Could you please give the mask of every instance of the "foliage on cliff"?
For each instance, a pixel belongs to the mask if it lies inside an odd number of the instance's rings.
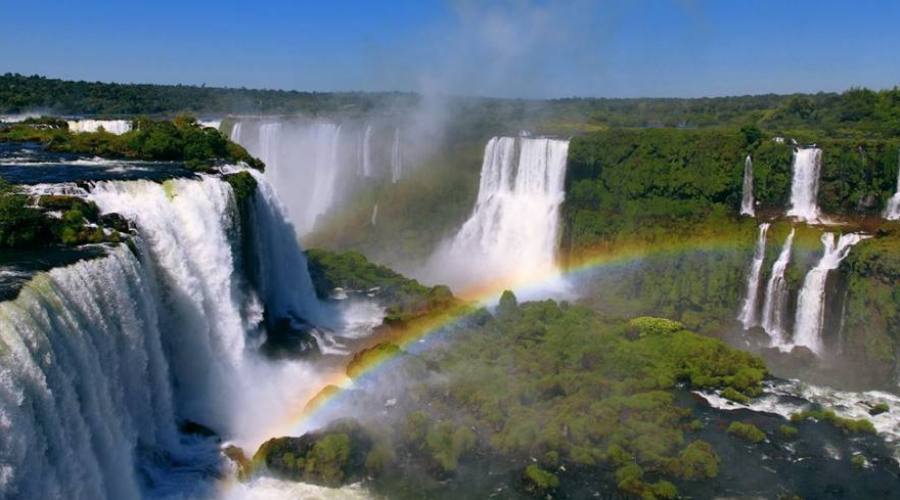
[[[655,233],[690,236],[702,224],[715,227],[728,219],[737,219],[740,205],[745,157],[750,154],[753,160],[754,194],[760,211],[781,215],[789,203],[793,146],[764,138],[746,129],[740,130],[621,129],[575,137],[570,146],[564,219],[566,223],[566,243],[573,250],[624,237],[632,239]],[[896,188],[898,144],[897,140],[845,139],[824,139],[810,136],[824,151],[818,202],[824,212],[835,215],[878,215]]]
[[[113,226],[108,234],[97,225],[102,221],[95,204],[76,197],[52,195],[39,196],[34,199],[23,193],[15,186],[0,179],[0,248],[32,248],[58,244],[71,245],[109,241],[119,241],[118,229],[127,230],[127,228],[118,227],[113,217],[104,221],[107,225]]]
[[[356,292],[376,297],[387,309],[386,321],[402,321],[447,308],[457,303],[448,287],[441,285],[427,287],[394,271],[390,268],[369,262],[361,253],[352,251],[336,252],[320,249],[309,249],[307,253],[309,271],[318,295],[323,298],[331,297],[337,287],[349,292]]]
[[[203,170],[220,163],[234,163],[243,162],[254,168],[264,169],[263,163],[250,155],[243,147],[230,141],[217,130],[199,125],[194,118],[185,116],[170,120],[155,121],[147,118],[135,119],[132,131],[117,135],[101,130],[91,133],[71,133],[64,122],[42,120],[35,123],[24,123],[0,128],[0,141],[29,141],[40,142],[53,151],[94,155],[106,158],[120,158],[157,161],[180,161],[192,169]]]

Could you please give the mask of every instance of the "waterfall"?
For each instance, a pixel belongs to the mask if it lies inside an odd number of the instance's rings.
[[[116,135],[120,135],[130,131],[132,128],[132,123],[128,120],[100,120],[86,119],[84,120],[67,121],[68,127],[71,132],[78,133],[96,132],[102,127],[105,131]]]
[[[784,276],[787,267],[790,261],[795,230],[792,228],[773,266],[766,288],[762,316],[761,326],[769,334],[772,345],[784,344],[786,337],[786,330],[785,319],[788,295],[787,285]]]
[[[326,213],[336,202],[347,176],[359,176],[359,160],[351,157],[353,149],[349,149],[345,159],[341,154],[342,131],[341,125],[316,121],[302,124],[274,122],[259,123],[255,122],[237,123],[232,131],[232,139],[240,143],[266,164],[266,175],[286,207],[287,213],[301,237],[313,230],[318,218]],[[371,133],[367,131],[363,138],[362,155],[362,170],[369,169],[368,137]],[[354,141],[352,134],[348,140]]]
[[[392,148],[391,161],[391,179],[392,183],[397,183],[403,175],[403,162],[401,144],[400,131],[398,127],[395,131]]]
[[[896,193],[889,199],[883,217],[888,220],[900,220],[900,159],[898,159],[898,175]]]
[[[823,349],[823,343],[821,338],[824,321],[826,293],[826,285],[828,274],[831,270],[837,269],[841,262],[849,253],[853,245],[862,240],[864,236],[854,233],[841,235],[836,241],[834,233],[823,233],[822,240],[824,249],[822,257],[815,267],[808,272],[799,295],[796,313],[793,344],[807,347],[817,354],[821,353]]]
[[[371,216],[371,225],[375,227],[377,219],[378,213],[378,204],[374,204]]]
[[[801,220],[810,221],[817,221],[820,215],[817,203],[822,150],[818,148],[800,148],[795,151],[792,168],[793,172],[790,201],[791,205],[787,212],[788,216],[795,217]]]
[[[743,182],[742,197],[741,210],[739,214],[754,217],[755,213],[753,189],[753,168],[751,156],[748,154],[745,160]]]
[[[555,257],[559,223],[558,210],[564,198],[564,181],[569,141],[541,138],[496,137],[490,140],[485,149],[478,194],[474,211],[455,236],[438,250],[432,258],[430,266],[437,280],[458,287],[463,287],[498,279],[521,283],[531,278],[547,277],[557,272]]]
[[[135,499],[141,497],[135,474],[135,448],[175,450],[177,443],[169,367],[163,352],[153,280],[126,246],[120,246],[105,257],[42,273],[25,286],[16,300],[0,304],[0,487],[0,498],[94,498]]]
[[[296,231],[288,221],[285,209],[277,197],[274,190],[262,173],[255,170],[247,169],[257,181],[257,195],[254,200],[251,228],[255,233],[253,251],[260,268],[256,271],[260,279],[259,288],[270,314],[274,318],[288,318],[310,322],[317,325],[333,326],[332,322],[317,299],[308,269],[305,255],[296,241]]]
[[[241,141],[242,123],[238,121],[233,124],[229,137],[232,142],[244,144]]]
[[[372,175],[371,156],[371,146],[372,126],[368,123],[363,134],[361,154],[361,174],[365,177],[369,177]]]
[[[91,192],[91,199],[106,213],[113,212],[135,221],[146,253],[151,256],[155,270],[167,291],[160,321],[167,332],[179,332],[178,348],[173,349],[172,365],[177,380],[193,380],[193,384],[180,387],[179,400],[186,402],[183,412],[187,419],[204,422],[220,431],[230,431],[228,408],[214,402],[231,398],[244,357],[245,325],[242,313],[244,302],[235,270],[235,258],[229,234],[235,232],[234,204],[229,184],[210,176],[205,176],[200,180],[171,180],[162,185],[148,181],[98,183]]]
[[[759,225],[759,233],[748,278],[746,296],[739,315],[738,319],[742,324],[745,330],[750,328],[759,324],[757,311],[759,292],[759,287],[763,262],[765,258],[766,244],[766,237],[769,227],[769,223],[764,223]]]

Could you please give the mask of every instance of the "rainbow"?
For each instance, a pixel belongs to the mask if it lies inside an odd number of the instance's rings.
[[[664,243],[646,242],[599,246],[568,260],[561,272],[558,268],[545,270],[529,275],[498,279],[464,291],[457,295],[463,300],[463,304],[442,312],[412,321],[393,333],[385,340],[398,346],[404,351],[411,344],[427,340],[431,336],[459,323],[478,311],[480,307],[494,303],[504,290],[515,290],[525,296],[586,274],[631,264],[650,257],[676,256],[696,252],[714,252],[743,251],[749,248],[747,241],[737,241],[732,233],[728,235],[715,234]],[[269,435],[294,435],[318,414],[341,399],[342,390],[323,390],[330,386],[343,389],[353,386],[357,380],[370,375],[389,364],[397,355],[364,357],[362,364],[354,367],[354,378],[347,376],[343,371],[325,379],[316,395],[296,411],[289,414],[277,428],[282,430]]]
[[[524,295],[548,288],[548,284],[555,284],[603,270],[610,270],[635,263],[647,258],[676,256],[699,252],[723,252],[746,251],[752,246],[752,237],[740,242],[732,231],[729,235],[718,233],[695,235],[690,238],[660,242],[656,241],[642,241],[623,244],[598,246],[569,259],[562,267],[528,275],[498,279],[464,291],[458,295],[462,300],[461,304],[442,312],[413,320],[393,332],[385,341],[399,346],[402,351],[412,344],[426,341],[434,335],[458,324],[480,310],[482,306],[493,304],[504,290],[515,290]],[[397,358],[397,354],[365,357],[354,368],[354,377],[350,377],[342,370],[323,380],[314,396],[286,416],[266,434],[273,437],[299,435],[312,428],[313,419],[338,405],[346,390],[362,379],[390,366],[391,362]],[[230,477],[224,481],[225,487],[237,480]]]

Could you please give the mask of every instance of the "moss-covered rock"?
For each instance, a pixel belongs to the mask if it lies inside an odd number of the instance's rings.
[[[732,422],[727,431],[728,433],[752,443],[759,443],[765,440],[766,436],[764,432],[754,425],[750,423],[738,422]]]

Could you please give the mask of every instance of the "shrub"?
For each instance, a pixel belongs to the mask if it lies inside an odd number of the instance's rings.
[[[534,464],[532,464],[526,467],[524,474],[526,483],[526,487],[529,491],[544,492],[558,488],[560,484],[558,477],[551,472],[545,470]]]
[[[759,443],[765,440],[766,434],[754,425],[749,423],[736,422],[732,422],[727,430],[728,433],[734,435],[752,443]]]

